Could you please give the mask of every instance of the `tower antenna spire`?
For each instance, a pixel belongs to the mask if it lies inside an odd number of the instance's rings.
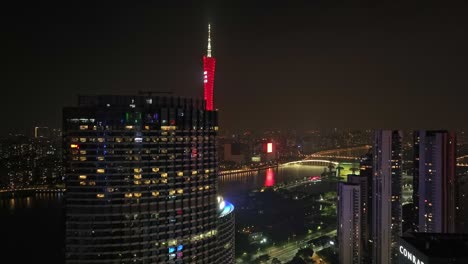
[[[207,57],[211,57],[211,27],[209,23],[208,26],[208,40],[207,53]]]

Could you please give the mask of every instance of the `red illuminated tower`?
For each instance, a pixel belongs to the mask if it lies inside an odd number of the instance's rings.
[[[215,58],[211,56],[211,48],[210,27],[210,23],[208,26],[208,43],[207,52],[206,56],[203,56],[204,76],[204,99],[206,102],[206,110],[213,110],[214,108],[214,99],[213,101],[214,93],[214,84],[215,66],[216,60]]]

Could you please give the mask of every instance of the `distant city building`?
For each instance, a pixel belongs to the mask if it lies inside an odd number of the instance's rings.
[[[456,229],[456,222],[455,222],[457,202],[456,161],[456,137],[455,133],[444,131],[432,131],[422,130],[414,132],[414,156],[413,195],[415,218],[415,227],[419,232],[440,233],[453,233]]]
[[[372,239],[373,243],[372,264],[382,264],[397,263],[397,250],[398,239],[401,234],[402,213],[401,208],[401,165],[402,161],[401,156],[401,132],[396,130],[376,130],[375,134],[373,152],[373,170],[372,225]]]
[[[464,264],[468,263],[468,234],[452,234],[430,233],[412,233],[407,236],[399,238],[398,253],[399,264]]]
[[[224,145],[224,153],[223,160],[225,161],[229,161],[234,162],[238,164],[242,164],[246,162],[246,157],[248,153],[248,146],[244,144],[238,143],[227,143],[225,144]]]
[[[234,206],[230,203],[222,198],[218,196],[218,209],[219,213],[218,226],[218,234],[219,260],[217,263],[230,264],[235,264],[235,221]]]
[[[361,250],[361,206],[361,198],[360,185],[340,182],[338,185],[338,221],[339,225],[338,228],[339,264],[360,264],[362,259]]]
[[[47,127],[35,127],[34,130],[34,137],[37,138],[49,138],[51,135],[51,130]]]
[[[66,229],[65,263],[219,263],[218,230],[219,216],[216,196],[218,171],[216,147],[217,123],[217,111],[206,111],[204,101],[171,97],[139,96],[80,96],[78,107],[68,107],[63,110],[64,167],[66,179],[65,207]]]

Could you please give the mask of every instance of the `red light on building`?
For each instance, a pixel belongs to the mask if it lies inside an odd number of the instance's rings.
[[[206,102],[206,110],[213,110],[214,108],[214,81],[215,69],[216,59],[212,57],[203,56],[204,72],[204,99]]]
[[[272,153],[273,151],[273,143],[267,143],[267,153]]]
[[[215,70],[216,58],[212,57],[211,48],[211,28],[209,23],[208,28],[208,36],[207,55],[203,57],[204,79],[204,99],[206,102],[206,110],[212,111],[214,108],[214,80]]]

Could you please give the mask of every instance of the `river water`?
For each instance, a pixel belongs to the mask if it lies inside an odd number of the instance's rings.
[[[3,242],[0,250],[3,260],[9,259],[15,261],[12,263],[63,263],[62,258],[64,234],[63,195],[59,194],[38,194],[34,196],[0,200],[0,235]],[[296,165],[243,173],[238,173],[221,177],[219,181],[219,193],[235,204],[239,200],[245,198],[247,193],[252,190],[303,179],[307,177],[319,175],[323,172],[324,168],[319,166]],[[318,183],[316,188],[318,192],[325,192],[334,188],[328,182]]]

